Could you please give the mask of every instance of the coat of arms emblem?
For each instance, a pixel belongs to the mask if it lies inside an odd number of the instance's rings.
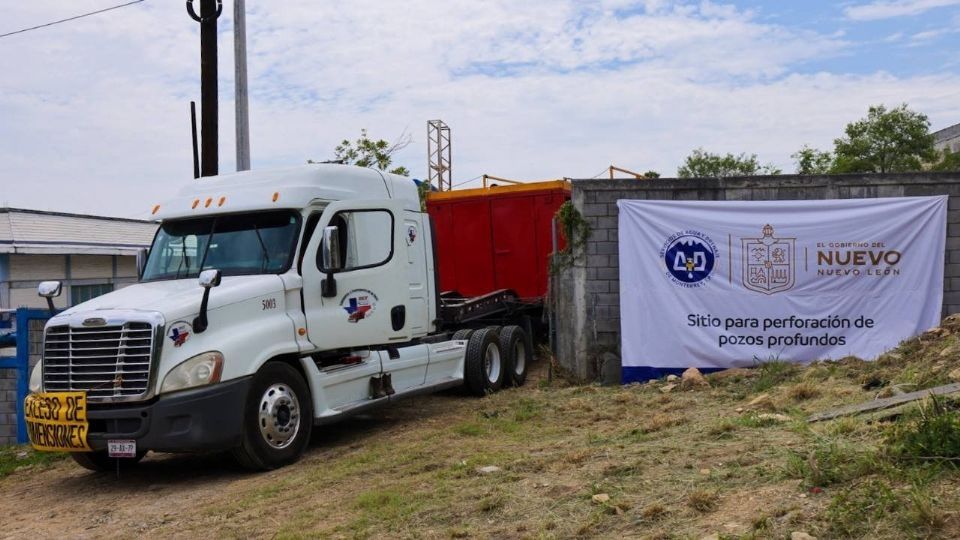
[[[769,295],[791,289],[795,283],[795,271],[794,262],[795,238],[774,238],[774,228],[768,224],[762,228],[762,238],[743,238],[743,284],[748,289]]]

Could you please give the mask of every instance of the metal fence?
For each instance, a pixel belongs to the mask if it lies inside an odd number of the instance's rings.
[[[12,356],[0,356],[0,445],[28,443],[26,427],[23,415],[23,402],[29,390],[30,371],[40,359],[42,353],[43,331],[44,325],[51,315],[47,310],[21,308],[5,316],[9,317],[8,325],[16,329],[16,354]]]

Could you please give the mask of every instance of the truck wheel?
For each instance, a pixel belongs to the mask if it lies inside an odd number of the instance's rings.
[[[456,331],[453,335],[451,339],[454,340],[468,340],[471,335],[474,331],[473,329],[461,329]]]
[[[531,360],[531,352],[528,346],[526,333],[520,326],[505,326],[500,333],[500,349],[505,360],[504,364],[507,368],[507,373],[505,377],[505,385],[521,386],[525,383],[528,366]]]
[[[498,391],[502,386],[505,375],[504,365],[497,334],[493,330],[485,329],[476,330],[470,337],[467,345],[465,361],[465,382],[469,391],[475,395],[481,396]]]
[[[74,452],[70,454],[76,463],[89,470],[97,472],[108,472],[117,470],[117,462],[119,459],[119,466],[121,470],[127,470],[135,467],[147,452],[138,452],[136,458],[110,458],[106,450],[101,450],[92,452]]]
[[[263,366],[254,377],[245,407],[243,442],[233,453],[238,462],[245,467],[260,470],[271,470],[290,464],[298,460],[309,444],[313,421],[312,402],[305,382],[299,372],[291,366],[281,362],[271,362]]]

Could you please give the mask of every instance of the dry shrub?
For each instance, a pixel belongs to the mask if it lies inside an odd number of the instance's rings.
[[[805,381],[796,384],[788,390],[787,395],[794,400],[801,401],[818,397],[820,395],[820,391],[815,384],[809,381]]]
[[[655,414],[646,421],[640,428],[642,433],[651,433],[686,423],[687,421],[687,417],[664,414]]]
[[[703,489],[699,489],[689,493],[687,500],[687,505],[697,511],[705,513],[715,509],[718,501],[718,496],[716,492]]]

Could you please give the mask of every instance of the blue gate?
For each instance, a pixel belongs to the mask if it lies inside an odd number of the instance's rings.
[[[16,374],[16,404],[17,442],[23,444],[28,442],[27,432],[23,414],[23,406],[24,400],[29,391],[30,365],[30,356],[39,356],[42,352],[42,336],[43,326],[52,314],[47,310],[20,308],[15,313],[16,329],[16,355],[9,357],[0,357],[0,369],[13,369]]]

